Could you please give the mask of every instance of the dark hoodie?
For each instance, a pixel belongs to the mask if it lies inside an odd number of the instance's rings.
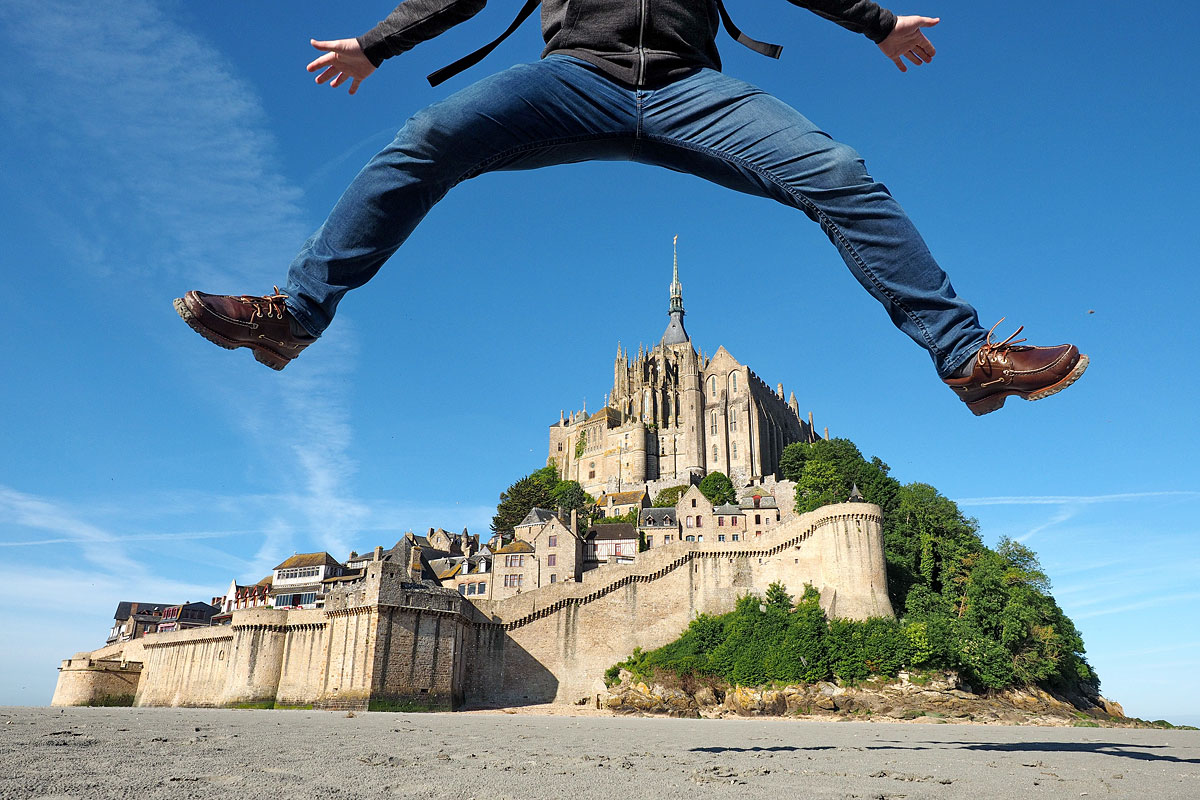
[[[715,40],[721,21],[719,0],[542,0],[542,33],[547,46],[542,57],[556,52],[581,58],[626,86],[663,85],[699,67],[722,68]],[[487,0],[404,0],[390,15],[358,40],[369,60],[377,66],[388,57],[395,56],[477,14]],[[869,0],[788,0],[855,32],[865,34],[878,44],[894,29],[895,15]]]

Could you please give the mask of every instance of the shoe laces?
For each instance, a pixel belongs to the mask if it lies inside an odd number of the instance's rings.
[[[992,342],[992,335],[996,328],[1005,320],[1003,316],[988,332],[986,341],[977,354],[977,363],[983,367],[988,368],[994,353],[1000,360],[1004,360],[1009,349],[1026,341],[1026,338],[1015,339],[1023,330],[1023,326],[1018,327],[1012,334],[1002,341],[997,343]]]
[[[274,294],[266,296],[250,296],[244,295],[237,298],[242,302],[251,306],[254,311],[253,318],[263,317],[270,318],[286,319],[287,310],[284,301],[289,296],[281,292],[277,286],[273,286]]]

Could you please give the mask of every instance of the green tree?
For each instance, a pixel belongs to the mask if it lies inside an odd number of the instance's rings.
[[[806,463],[796,486],[796,497],[795,510],[799,513],[804,513],[829,504],[845,502],[849,495],[849,490],[834,464],[826,461],[811,460]]]
[[[546,466],[532,473],[529,477],[541,482],[549,489],[553,490],[560,481],[560,478],[556,464],[552,462]]]
[[[595,504],[595,499],[582,489],[581,485],[576,480],[560,480],[551,490],[551,495],[557,508],[562,508],[568,511],[585,511]]]
[[[714,506],[736,502],[736,493],[731,481],[724,473],[717,471],[709,472],[701,481],[699,487],[701,492]]]
[[[550,489],[543,480],[530,475],[522,478],[510,486],[506,491],[501,493],[496,513],[493,517],[491,527],[493,532],[502,536],[511,536],[514,528],[529,512],[533,508],[553,508],[554,500]]]
[[[671,487],[660,490],[653,501],[653,507],[673,507],[677,504],[680,497],[689,487],[687,484],[682,486]]]

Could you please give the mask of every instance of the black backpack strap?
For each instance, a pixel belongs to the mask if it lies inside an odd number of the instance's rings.
[[[776,59],[780,58],[783,46],[758,41],[747,36],[737,27],[730,17],[725,7],[723,0],[716,0],[718,9],[724,26],[729,35],[739,43],[765,56]]]
[[[446,80],[477,64],[513,33],[533,12],[540,4],[541,0],[526,0],[525,4],[505,31],[497,38],[486,45],[449,65],[434,72],[427,76],[430,85],[435,87]]]

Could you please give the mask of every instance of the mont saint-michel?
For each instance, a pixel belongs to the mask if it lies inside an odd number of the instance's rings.
[[[67,705],[124,700],[139,705],[223,706],[265,703],[335,708],[439,707],[590,701],[605,689],[604,672],[636,648],[651,649],[675,639],[697,615],[728,613],[740,597],[778,583],[797,596],[813,585],[831,618],[894,617],[888,597],[879,507],[863,502],[838,502],[798,516],[793,510],[791,483],[779,480],[779,458],[787,445],[815,439],[811,421],[800,420],[796,398],[775,390],[720,346],[711,358],[696,349],[684,327],[683,293],[676,262],[669,296],[668,325],[659,343],[632,356],[618,346],[612,390],[599,412],[564,414],[550,429],[548,463],[594,496],[598,514],[632,514],[637,523],[587,526],[575,511],[534,507],[509,535],[481,542],[479,535],[435,528],[340,558],[328,553],[296,554],[252,586],[233,583],[210,603],[165,605],[129,600],[118,607],[107,646],[63,661],[53,703]],[[717,505],[697,488],[701,478],[717,471],[729,476],[738,492]],[[674,507],[651,508],[651,495],[662,487],[681,487]]]

